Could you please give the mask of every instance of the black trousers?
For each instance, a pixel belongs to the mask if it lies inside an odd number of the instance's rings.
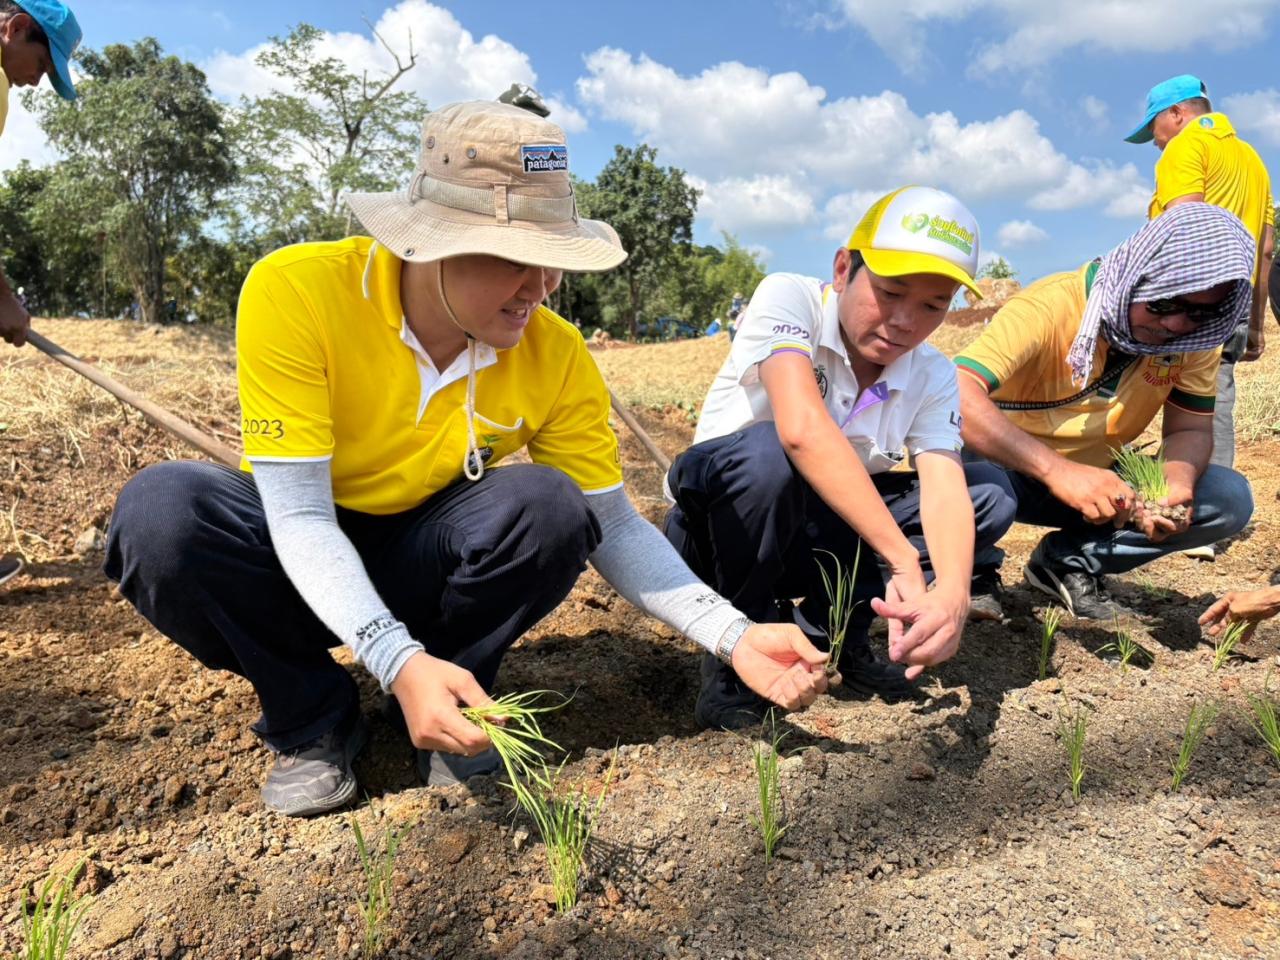
[[[272,545],[258,491],[251,474],[204,462],[168,462],[149,467],[130,480],[120,493],[110,525],[104,570],[146,620],[209,668],[231,671],[251,681],[263,711],[254,729],[275,749],[288,751],[336,727],[359,705],[356,684],[327,651],[341,642],[316,617],[284,573]],[[460,481],[407,512],[376,516],[338,508],[338,522],[354,545],[381,598],[429,653],[468,668],[488,690],[507,648],[566,597],[600,539],[600,528],[581,491],[564,473],[549,467],[522,464],[489,470],[479,482]]]

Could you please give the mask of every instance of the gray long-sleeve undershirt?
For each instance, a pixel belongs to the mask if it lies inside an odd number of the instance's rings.
[[[288,577],[313,612],[346,645],[387,690],[409,657],[424,649],[379,596],[356,549],[337,523],[328,461],[251,461],[276,555]],[[622,488],[589,496],[588,502],[602,529],[602,541],[588,559],[618,593],[649,615],[669,625],[710,651],[728,627],[744,615],[696,578],[662,534],[638,514]]]

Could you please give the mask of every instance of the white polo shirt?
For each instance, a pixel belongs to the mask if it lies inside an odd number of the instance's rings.
[[[836,293],[819,279],[778,272],[760,283],[741,319],[729,355],[707,395],[695,435],[695,443],[734,433],[756,422],[774,420],[768,397],[759,377],[758,364],[779,352],[794,352],[808,356],[827,409],[870,474],[889,471],[905,458],[927,451],[960,451],[961,445],[958,384],[955,365],[936,349],[924,343],[884,368],[878,381],[860,393],[840,331]]]

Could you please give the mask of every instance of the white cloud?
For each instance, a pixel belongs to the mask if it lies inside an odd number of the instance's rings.
[[[7,170],[15,167],[23,160],[28,160],[35,166],[44,166],[59,159],[59,154],[49,144],[35,114],[28,110],[23,103],[24,97],[13,90],[10,95],[8,114],[0,141],[0,170]]]
[[[1027,203],[1033,209],[1056,211],[1068,210],[1090,205],[1102,205],[1106,215],[1121,218],[1144,217],[1153,187],[1138,171],[1132,162],[1117,168],[1109,162],[1092,162],[1087,166],[1074,162],[1060,181],[1032,196]]]
[[[846,242],[855,227],[875,201],[895,188],[890,187],[882,190],[867,190],[847,192],[834,195],[826,203],[823,212],[823,220],[826,224],[824,236],[841,243]]]
[[[747,230],[762,232],[789,228],[812,219],[815,212],[814,200],[807,189],[786,176],[766,175],[752,178],[727,178],[708,183],[695,176],[690,177],[691,184],[702,191],[698,206],[700,215],[706,217],[716,229],[736,233]]]
[[[1280,92],[1273,88],[1229,96],[1223,98],[1223,108],[1239,131],[1256,136],[1272,144],[1280,145]]]
[[[1035,0],[898,0],[890,5],[872,0],[837,0],[837,7],[849,21],[862,29],[906,72],[918,72],[927,59],[929,25],[934,22],[953,23],[962,19],[972,19],[985,37],[969,65],[974,76],[1005,69],[1031,70],[1066,52],[1080,48],[1115,53],[1169,53],[1206,47],[1220,51],[1258,43],[1265,35],[1268,17],[1280,6],[1280,0],[1166,0],[1158,5],[1147,0],[1080,0],[1064,5]]]
[[[507,41],[491,34],[478,38],[464,28],[450,11],[421,0],[404,0],[384,11],[373,26],[402,59],[407,59],[411,40],[417,61],[397,87],[421,95],[432,109],[456,100],[493,99],[514,82],[536,85],[537,76],[527,55]],[[278,79],[255,63],[255,59],[269,44],[261,44],[239,53],[219,52],[202,64],[215,95],[234,100],[242,95],[257,96],[282,87]],[[395,70],[394,58],[376,37],[362,33],[326,32],[318,45],[318,55],[336,58],[354,70],[367,71],[371,78],[384,77]],[[553,112],[550,118],[572,133],[585,128],[585,119],[576,109],[550,96],[546,99]]]
[[[1049,234],[1045,230],[1028,220],[1013,220],[1002,224],[997,233],[996,240],[1002,247],[1013,247],[1024,246],[1041,242],[1049,238]]]
[[[1087,95],[1080,100],[1081,110],[1090,121],[1096,124],[1104,124],[1108,120],[1109,112],[1108,104],[1093,95]]]

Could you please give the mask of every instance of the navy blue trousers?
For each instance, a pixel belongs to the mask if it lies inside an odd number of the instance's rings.
[[[130,480],[119,494],[110,526],[104,570],[145,619],[206,666],[248,678],[261,702],[262,716],[254,729],[275,749],[288,751],[338,726],[358,705],[357,687],[350,675],[327,651],[341,642],[316,617],[285,575],[273,548],[257,489],[251,474],[204,462],[168,462],[149,467]],[[489,690],[507,647],[566,597],[601,538],[600,528],[581,491],[564,473],[549,467],[519,464],[488,471],[480,482],[458,482],[407,512],[376,516],[338,508],[338,523],[354,545],[382,599],[430,654],[466,667]]]
[[[821,559],[833,574],[831,559],[815,551],[826,550],[836,555],[847,570],[858,553],[859,537],[811,488],[784,453],[773,422],[758,422],[734,434],[696,444],[674,461],[667,479],[676,503],[667,516],[664,532],[697,575],[756,622],[777,622],[781,616],[777,601],[804,596],[801,613],[816,628],[826,624],[828,606],[817,564]],[[965,473],[975,510],[975,555],[988,553],[1013,523],[1016,503],[1009,494],[1002,470],[989,464],[965,464]],[[919,555],[927,578],[933,577],[920,516],[920,488],[917,473],[896,471],[871,477],[884,503]],[[862,547],[849,641],[855,643],[874,617],[868,600],[884,594],[885,573],[870,547]]]

